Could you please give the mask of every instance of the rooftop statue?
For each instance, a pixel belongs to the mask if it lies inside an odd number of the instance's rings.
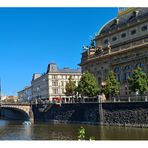
[[[89,47],[84,45],[83,47],[82,45],[83,51],[85,51],[89,50]]]
[[[95,45],[94,40],[91,40],[90,48],[95,48]]]
[[[111,44],[112,43],[108,42],[108,52],[110,55],[111,51]]]
[[[99,55],[103,55],[103,50],[102,46],[98,46],[100,47],[96,47],[96,51],[95,54]]]

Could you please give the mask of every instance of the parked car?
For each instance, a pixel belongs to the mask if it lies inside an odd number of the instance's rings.
[[[52,102],[57,103],[58,103],[62,102],[62,98],[58,97],[54,97],[56,98],[52,98]]]

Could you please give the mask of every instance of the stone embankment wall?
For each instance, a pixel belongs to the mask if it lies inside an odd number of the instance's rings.
[[[33,106],[33,108],[34,116],[35,120],[49,121],[64,122],[82,123],[93,124],[99,124],[101,120],[102,121],[101,117],[103,117],[103,124],[108,125],[132,126],[147,126],[148,124],[148,102],[127,102],[125,103],[120,102],[116,103],[103,103],[102,106],[102,111],[101,113],[99,107],[99,103],[95,103],[77,104],[64,104],[60,106],[58,105],[52,105],[49,110],[45,112],[41,112],[40,109],[41,107],[42,109],[42,105]]]
[[[131,102],[129,103],[106,103],[101,106],[103,107],[104,123],[106,125],[114,125],[129,126],[133,126],[148,127],[148,102]]]
[[[35,105],[33,106],[34,118],[35,120],[48,121],[65,122],[70,123],[68,122],[79,123],[89,123],[98,124],[99,122],[99,110],[98,103],[81,104],[77,103],[79,104],[62,104],[61,106],[57,105],[51,105],[53,106],[46,112],[41,112],[42,105]]]

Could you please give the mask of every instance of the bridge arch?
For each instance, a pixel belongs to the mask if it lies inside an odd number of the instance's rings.
[[[33,108],[29,105],[23,105],[25,106],[21,105],[16,105],[4,104],[0,107],[2,107],[2,114],[1,112],[2,116],[3,116],[9,119],[13,119],[26,120],[30,120],[32,123],[34,120],[32,109]]]

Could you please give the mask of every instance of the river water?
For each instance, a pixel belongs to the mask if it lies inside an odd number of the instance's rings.
[[[4,120],[0,119],[0,140],[77,140],[78,133],[78,129],[82,126],[85,128],[86,134],[86,139],[88,139],[92,136],[95,137],[95,140],[148,140],[148,128],[133,128],[125,127],[103,126],[93,125],[67,124],[63,124],[43,123],[37,122],[33,124],[30,126],[22,125],[23,121],[14,121]]]

